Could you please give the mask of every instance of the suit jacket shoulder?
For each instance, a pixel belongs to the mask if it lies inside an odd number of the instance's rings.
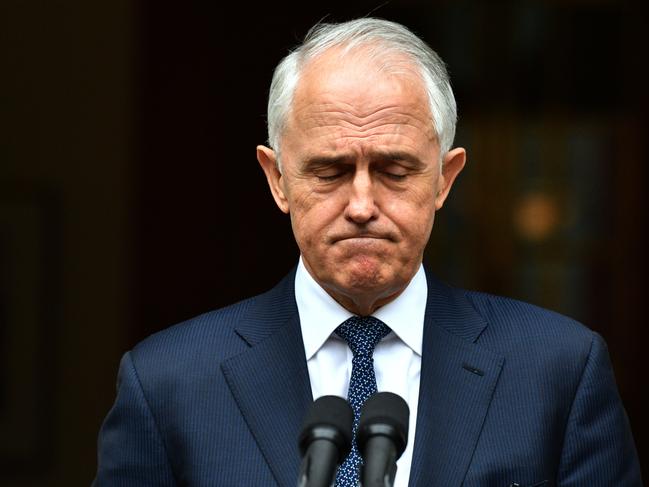
[[[596,334],[580,322],[556,312],[514,299],[477,292],[469,291],[461,291],[476,310],[489,324],[479,341],[485,345],[504,352],[518,348],[530,349],[539,347],[546,351],[568,351],[572,353],[588,353]]]
[[[224,361],[245,351],[252,345],[259,343],[286,323],[291,316],[297,312],[293,290],[294,272],[291,272],[269,291],[222,308],[205,313],[155,333],[137,344],[130,353],[132,359],[141,376],[147,380],[155,380],[168,381],[172,376],[184,381],[187,373],[195,374],[204,373],[219,366]]]
[[[486,485],[637,486],[641,485],[637,457],[625,412],[618,394],[605,343],[599,335],[572,319],[536,306],[507,298],[453,288],[426,274],[429,290],[425,322],[420,395],[411,480],[412,486],[461,485],[469,487]]]
[[[294,274],[290,273],[273,289],[263,294],[199,316],[161,331],[145,339],[124,355],[119,371],[117,398],[100,431],[96,486],[255,485],[287,484],[294,481],[298,457],[295,437],[310,394],[305,362],[296,351],[301,343],[300,328],[294,324],[297,313],[293,290]],[[273,403],[273,390],[288,406]],[[282,371],[291,377],[290,383],[283,380]]]

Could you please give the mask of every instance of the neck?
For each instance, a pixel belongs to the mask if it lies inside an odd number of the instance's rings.
[[[372,293],[363,294],[359,293],[352,294],[341,292],[335,289],[321,285],[324,290],[337,302],[343,307],[352,313],[359,316],[368,316],[372,314],[379,308],[395,299],[405,290],[405,286],[395,291],[380,294]]]

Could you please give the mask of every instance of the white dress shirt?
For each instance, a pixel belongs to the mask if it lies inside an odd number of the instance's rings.
[[[396,393],[408,403],[410,411],[408,443],[403,454],[397,463],[398,467],[394,487],[407,487],[410,474],[415,433],[420,376],[424,318],[427,295],[427,285],[423,267],[420,268],[406,289],[394,300],[381,307],[372,315],[387,324],[392,330],[375,348],[374,361],[378,390]],[[300,320],[311,387],[314,400],[324,395],[335,395],[347,398],[353,355],[346,342],[333,333],[340,324],[353,315],[333,299],[311,276],[300,258],[295,279],[295,294]]]

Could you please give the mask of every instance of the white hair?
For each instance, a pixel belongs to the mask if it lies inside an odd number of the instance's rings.
[[[274,71],[269,94],[267,118],[268,128],[268,144],[276,151],[278,167],[280,159],[280,140],[286,125],[301,71],[307,63],[330,48],[339,47],[344,49],[343,53],[347,53],[360,46],[369,48],[369,54],[372,58],[381,60],[384,68],[390,68],[397,63],[394,59],[395,54],[401,57],[401,65],[404,56],[411,62],[421,77],[428,97],[432,123],[440,148],[440,158],[450,150],[454,139],[457,116],[456,104],[445,65],[439,56],[422,40],[401,24],[377,18],[363,18],[338,24],[318,23],[307,33],[304,42],[283,58]]]

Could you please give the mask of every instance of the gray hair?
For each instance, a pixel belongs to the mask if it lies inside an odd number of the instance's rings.
[[[457,116],[456,104],[445,65],[439,56],[422,40],[401,24],[377,18],[364,18],[337,24],[318,23],[307,33],[304,42],[283,58],[274,71],[269,94],[267,119],[268,127],[268,144],[275,150],[279,167],[280,155],[280,138],[285,127],[301,71],[307,63],[332,47],[343,47],[345,54],[359,46],[370,46],[372,57],[389,58],[391,54],[404,55],[410,60],[421,76],[428,97],[433,126],[440,148],[440,158],[450,150],[454,139]]]

